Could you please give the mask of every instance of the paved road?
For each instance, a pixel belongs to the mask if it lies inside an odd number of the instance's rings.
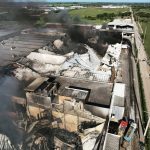
[[[144,48],[142,40],[140,36],[138,27],[135,21],[134,22],[134,18],[133,20],[135,33],[135,38],[136,46],[138,50],[138,57],[140,69],[142,79],[143,83],[144,92],[146,101],[147,109],[150,116],[150,78],[149,76],[150,72],[150,68],[146,61],[142,61],[145,59],[147,60],[147,55]]]

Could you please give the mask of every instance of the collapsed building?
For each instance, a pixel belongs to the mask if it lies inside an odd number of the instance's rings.
[[[62,83],[60,84],[57,79],[53,78],[38,78],[31,83],[25,90],[27,91],[26,94],[29,114],[33,117],[37,119],[39,119],[44,117],[42,114],[45,110],[49,110],[49,117],[51,124],[51,128],[55,130],[57,127],[60,131],[60,129],[64,132],[66,131],[64,130],[71,132],[77,132],[81,143],[79,144],[83,145],[83,147],[87,147],[86,142],[88,143],[89,137],[92,138],[96,143],[96,139],[99,135],[101,131],[102,132],[106,119],[104,118],[93,115],[94,114],[84,108],[84,104],[88,98],[90,94],[90,90],[88,89],[77,87],[72,86],[63,88],[64,86]],[[58,135],[55,139],[56,140],[55,147],[59,143],[61,143],[61,139]],[[66,141],[66,142],[62,140],[62,142],[63,142],[69,145],[68,141]],[[78,146],[71,143],[75,146],[71,146],[69,147],[74,147]],[[90,147],[94,147],[94,144]],[[63,85],[63,87],[60,86]],[[76,141],[71,141],[74,142]],[[82,150],[82,146],[81,147]]]
[[[125,101],[126,93],[125,95],[126,86],[124,83],[115,83],[118,76],[118,70],[120,67],[120,58],[123,46],[120,39],[114,40],[114,37],[117,33],[107,39],[107,37],[112,33],[100,33],[94,29],[95,30],[87,34],[85,31],[79,32],[82,36],[76,36],[74,32],[75,30],[68,34],[67,32],[63,33],[62,31],[57,34],[52,29],[50,34],[52,37],[50,41],[46,46],[38,48],[30,53],[26,56],[19,59],[15,64],[17,67],[12,71],[14,76],[20,80],[27,81],[28,85],[25,89],[25,98],[16,97],[12,100],[16,107],[16,111],[18,115],[18,126],[24,131],[22,143],[16,143],[16,149],[20,147],[23,149],[42,149],[49,150],[47,149],[89,150],[101,148],[105,149],[109,149],[112,147],[107,142],[110,135],[114,138],[116,137],[120,142],[121,136],[118,138],[118,135],[111,132],[106,131],[113,126],[112,115],[115,116],[116,122],[119,122],[125,114]],[[80,31],[85,28],[76,28]],[[118,33],[118,37],[122,34]],[[108,41],[112,38],[111,42]],[[120,79],[120,82],[124,81]]]
[[[101,43],[98,36],[93,33],[92,32],[92,36],[94,34],[94,38],[89,37],[85,35],[86,38],[82,37],[83,41],[88,41],[87,44],[82,44],[84,43],[77,44],[71,41],[66,34],[61,38],[63,39],[57,39],[53,41],[49,45],[39,49],[36,51],[32,52],[25,58],[21,59],[18,63],[25,66],[29,67],[35,71],[40,74],[47,75],[62,76],[74,78],[78,78],[85,79],[93,81],[106,82],[113,82],[117,69],[119,58],[121,51],[121,44],[113,44],[108,46],[107,41]],[[100,52],[105,50],[105,54],[101,54],[104,53],[104,52],[100,53]],[[92,46],[92,42],[95,45],[95,46]],[[98,46],[95,50],[94,47],[96,46]],[[96,49],[99,49],[98,52]],[[103,32],[102,35],[104,34]],[[90,39],[90,44],[89,42]]]

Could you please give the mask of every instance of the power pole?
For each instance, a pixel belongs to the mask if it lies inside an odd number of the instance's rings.
[[[150,117],[149,117],[146,127],[144,134],[144,138],[146,136],[150,123]]]

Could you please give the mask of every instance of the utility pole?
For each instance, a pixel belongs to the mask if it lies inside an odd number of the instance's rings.
[[[144,138],[146,136],[150,123],[150,117],[149,117],[146,127],[144,134]]]

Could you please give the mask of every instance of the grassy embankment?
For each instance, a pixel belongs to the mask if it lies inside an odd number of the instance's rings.
[[[144,33],[142,34],[145,34],[144,42],[144,46],[147,53],[150,58],[150,21],[148,22],[141,22],[141,25]]]
[[[143,38],[145,50],[146,50],[148,57],[150,57],[150,43],[149,45],[150,39],[150,6],[135,6],[137,7],[133,7],[134,15],[135,18],[137,22],[139,22],[143,30],[143,33],[141,33],[141,37]],[[137,65],[139,80],[139,85],[140,89],[141,101],[143,112],[143,116],[144,126],[146,127],[147,122],[149,117],[147,111],[146,103],[144,93],[142,78],[141,77],[139,64]],[[146,149],[149,150],[150,150],[150,129],[149,129],[147,134],[146,141]]]
[[[137,7],[133,7],[134,15],[137,22],[139,22],[143,30],[142,39],[143,37],[145,49],[149,57],[150,57],[150,43],[149,45],[150,39],[150,6],[135,6]]]
[[[86,23],[95,24],[103,24],[109,22],[115,18],[119,16],[121,17],[124,12],[129,12],[129,9],[127,8],[116,8],[118,9],[108,8],[110,9],[105,8],[89,7],[87,8],[72,10],[69,11],[69,14],[74,17],[75,16],[76,16],[80,17],[81,21]],[[98,18],[99,13],[100,15]]]
[[[139,81],[139,85],[140,95],[142,107],[143,123],[145,129],[146,127],[146,125],[148,121],[149,115],[148,117],[146,102],[144,92],[143,84],[141,76],[139,64],[137,64],[137,69]],[[150,150],[150,129],[148,129],[147,135],[145,141],[146,143],[145,144],[146,150]]]

